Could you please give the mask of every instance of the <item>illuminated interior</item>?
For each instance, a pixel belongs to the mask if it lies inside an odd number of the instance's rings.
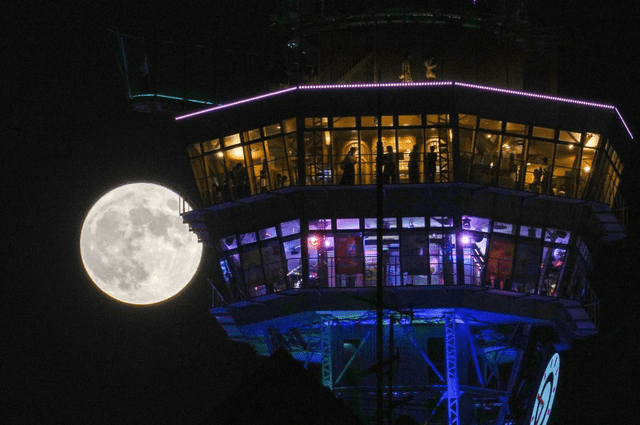
[[[465,215],[456,227],[454,217],[384,217],[382,260],[384,286],[423,286],[464,284],[521,293],[582,300],[588,281],[588,270],[591,266],[589,252],[582,240],[566,230],[518,225]],[[221,265],[225,281],[230,293],[253,297],[288,289],[375,287],[377,270],[376,219],[363,217],[288,221],[273,227],[240,235],[230,235],[220,239]],[[308,270],[308,280],[303,279],[303,270]]]
[[[268,125],[188,145],[188,154],[204,205],[214,205],[291,186],[310,186],[339,185],[343,174],[341,163],[351,148],[356,147],[354,184],[359,185],[376,184],[376,146],[379,131],[384,149],[391,147],[395,161],[393,184],[464,182],[515,190],[550,196],[589,200],[613,205],[623,167],[609,141],[594,132],[550,128],[459,113],[454,126],[449,114],[417,114],[413,115],[383,115],[380,124],[376,116],[324,116],[287,119]],[[299,134],[304,143],[298,143]]]

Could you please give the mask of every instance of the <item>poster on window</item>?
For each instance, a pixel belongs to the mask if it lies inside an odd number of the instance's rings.
[[[362,253],[362,236],[336,236],[336,273],[349,275],[362,273],[363,254]]]
[[[487,276],[489,277],[494,276],[495,278],[502,279],[510,278],[512,273],[514,250],[515,246],[514,242],[502,240],[493,239],[490,246],[489,259],[487,265]]]

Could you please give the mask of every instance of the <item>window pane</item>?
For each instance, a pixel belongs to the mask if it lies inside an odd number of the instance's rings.
[[[268,174],[267,170],[268,168],[263,142],[259,142],[253,143],[248,147],[251,153],[251,169],[249,173],[252,187],[254,193],[262,193],[268,191]]]
[[[545,234],[545,241],[553,243],[563,244],[567,245],[570,239],[571,233],[568,231],[557,229],[547,228]]]
[[[585,136],[585,146],[588,147],[597,148],[600,140],[600,135],[592,133],[587,133]]]
[[[460,166],[462,175],[459,177],[461,181],[468,182],[469,180],[469,175],[471,167],[473,154],[472,148],[475,135],[475,131],[461,129],[459,132],[460,142],[460,158],[461,164]]]
[[[462,225],[463,229],[467,230],[471,230],[481,232],[489,232],[490,226],[490,221],[489,219],[471,216],[462,216]]]
[[[309,230],[331,230],[332,226],[331,219],[316,219],[312,220],[309,220],[308,224],[309,226]]]
[[[521,189],[520,181],[523,168],[523,156],[524,139],[510,136],[505,136],[502,143],[500,168],[498,180],[498,185],[502,187],[513,189]]]
[[[490,243],[490,250],[488,256],[486,276],[488,280],[487,284],[496,289],[505,289],[511,278],[515,245],[514,241],[493,237]]]
[[[493,231],[496,233],[510,234],[514,234],[515,228],[513,224],[501,222],[494,222],[493,227]]]
[[[283,242],[283,246],[286,263],[286,274],[288,287],[298,289],[302,287],[302,276],[301,253],[301,242],[299,238],[294,240]]]
[[[229,250],[237,248],[237,244],[236,237],[234,236],[228,236],[228,237],[220,239],[220,245],[223,250]]]
[[[476,127],[477,117],[473,115],[468,115],[460,114],[459,117],[459,126],[465,128],[475,129]]]
[[[482,277],[486,261],[486,254],[488,243],[488,239],[485,235],[471,231],[469,231],[467,239],[462,238],[462,245],[464,260],[464,283],[478,286],[482,286]]]
[[[393,229],[397,228],[397,222],[396,218],[383,218],[383,228],[388,229]]]
[[[423,217],[403,217],[402,220],[402,227],[405,228],[424,228],[425,226],[425,218]]]
[[[399,122],[399,126],[419,126],[422,124],[420,115],[400,115],[398,118]]]
[[[324,185],[333,183],[330,162],[331,134],[329,131],[318,131],[314,132],[304,132],[305,159],[306,185]]]
[[[244,133],[244,138],[245,142],[257,140],[261,138],[260,130],[258,129],[254,129],[248,131]]]
[[[434,115],[429,114],[428,116],[427,114],[427,125],[439,125],[448,124],[449,122],[449,116],[448,114],[444,114]]]
[[[577,170],[580,146],[570,145],[558,144],[556,148],[556,157],[553,172],[553,179],[551,185],[552,194],[557,196],[574,197],[576,192],[576,187],[578,174]]]
[[[288,168],[286,150],[283,138],[281,137],[276,137],[265,141],[265,150],[268,160],[268,176],[267,174],[270,189],[277,189],[282,187],[283,183],[283,175],[289,176]]]
[[[328,125],[328,118],[326,117],[319,117],[315,118],[305,118],[305,128],[322,127],[327,127]]]
[[[223,140],[224,146],[227,147],[235,145],[240,144],[240,135],[238,134],[235,134],[224,137]]]
[[[531,140],[528,153],[525,182],[528,190],[539,193],[548,193],[550,186],[550,158],[553,158],[554,144],[549,142],[545,142],[537,140]]]
[[[398,130],[398,161],[400,182],[404,183],[409,182],[418,184],[421,180],[421,169],[423,154],[423,129],[406,130]]]
[[[479,128],[496,131],[501,131],[502,121],[493,120],[482,118],[481,117]]]
[[[334,184],[338,183],[343,184],[360,184],[360,172],[361,164],[366,166],[371,165],[367,163],[362,164],[361,157],[361,150],[359,145],[358,132],[355,130],[337,130],[332,132],[332,147],[333,153],[331,170],[335,176],[339,176],[340,179],[337,183],[334,179]],[[356,148],[354,159],[353,169],[349,170],[341,166],[352,148]],[[346,170],[349,173],[353,173],[356,175],[343,179]]]
[[[376,170],[375,166],[376,162],[376,156],[377,130],[364,130],[359,132],[360,134],[360,149],[361,149],[359,157],[361,165],[361,184],[371,184],[375,183],[375,176]]]
[[[266,137],[274,135],[277,135],[281,133],[281,124],[277,123],[264,127],[265,138]]]
[[[393,229],[397,228],[397,222],[396,218],[383,218],[383,228],[388,229]],[[377,219],[375,218],[365,218],[365,229],[376,229],[377,227]]]
[[[511,288],[504,288],[526,293],[534,293],[540,270],[542,250],[542,243],[534,240],[521,240],[518,244],[516,251],[516,256],[517,260],[514,264],[513,277],[512,276],[513,283]]]
[[[549,128],[539,127],[535,127],[534,125],[533,132],[533,136],[548,139],[554,139],[555,134],[555,130]]]
[[[560,130],[559,135],[559,140],[571,143],[578,144],[580,143],[581,133],[577,132],[571,132]]]
[[[279,242],[277,241],[269,241],[271,242],[265,243],[261,250],[263,265],[264,263],[264,276],[266,280],[267,293],[275,292],[286,289],[282,260],[282,254]]]
[[[434,228],[435,227],[453,227],[453,219],[449,217],[445,217],[435,216],[430,218],[430,227]]]
[[[202,148],[204,152],[207,152],[220,149],[220,144],[219,139],[215,139],[213,140],[207,141],[202,143]]]
[[[357,218],[339,218],[337,219],[336,220],[336,229],[343,230],[359,229],[360,225],[359,224],[359,219]]]
[[[249,232],[251,233],[247,233],[240,236],[240,241],[241,245],[245,245],[251,243],[256,242],[257,240],[255,232]]]
[[[417,280],[411,278],[409,284],[428,284],[428,275],[430,274],[429,251],[429,239],[427,234],[410,234],[402,237],[401,242],[402,273],[414,277],[421,276],[425,278]]]
[[[521,226],[520,229],[520,236],[524,237],[541,239],[542,235],[542,228],[539,228],[527,226]]]
[[[296,118],[291,118],[283,121],[284,131],[286,133],[291,133],[296,131]]]
[[[307,240],[307,245],[309,264],[309,281],[312,286],[325,287],[335,287],[334,262],[334,251],[333,236],[321,234],[310,234]]]
[[[431,285],[451,285],[456,283],[455,262],[455,235],[447,234],[431,234],[429,240],[430,271],[431,273]]]
[[[363,259],[362,240],[361,233],[340,234],[335,236],[335,247],[336,265],[335,269],[338,280],[339,286],[344,287],[349,287],[362,286]]]
[[[333,120],[333,127],[336,128],[352,128],[356,126],[355,124],[356,122],[355,117],[334,117]]]
[[[244,279],[248,292],[250,296],[258,296],[266,294],[266,288],[264,284],[264,279],[259,250],[257,246],[243,250],[241,257],[242,266]]]
[[[498,173],[501,136],[497,134],[484,132],[478,132],[476,139],[474,157],[474,162],[472,168],[472,181],[476,183],[488,185],[496,184],[496,181]]]
[[[506,132],[516,134],[526,135],[528,131],[528,126],[527,126],[523,124],[513,123],[507,122],[506,127]]]
[[[200,143],[193,143],[195,144],[188,145],[187,149],[188,153],[188,156],[191,158],[201,155],[201,150]]]
[[[283,237],[296,234],[300,232],[300,221],[301,220],[297,219],[296,220],[292,220],[287,222],[285,222],[280,225],[281,233]]]
[[[260,240],[266,240],[271,239],[277,237],[276,227],[271,227],[269,228],[263,229],[259,231],[259,236]]]
[[[361,127],[377,127],[376,122],[377,118],[372,116],[362,116],[361,119]]]

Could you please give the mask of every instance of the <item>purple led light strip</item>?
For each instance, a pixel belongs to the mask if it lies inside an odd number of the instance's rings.
[[[271,97],[292,91],[297,90],[297,86],[269,93],[254,97],[241,100],[234,102],[213,107],[198,111],[188,114],[176,117],[175,120],[177,121],[199,115],[230,107],[266,98]]]
[[[576,100],[559,97],[526,92],[514,90],[504,89],[494,87],[484,86],[460,82],[455,82],[454,85],[463,87],[472,88],[488,91],[498,92],[507,94],[518,95],[526,97],[537,98],[547,100],[557,101],[601,108],[609,109],[613,110],[616,107],[609,105],[596,103]]]
[[[413,87],[436,86],[448,86],[456,84],[450,81],[442,81],[434,82],[429,82],[389,83],[366,83],[350,84],[328,85],[307,85],[299,86],[299,89],[304,90],[333,89],[365,88],[395,87]]]
[[[431,81],[427,82],[395,83],[371,83],[351,84],[329,85],[304,85],[297,87],[293,87],[230,103],[198,111],[188,114],[176,117],[176,121],[238,105],[278,95],[297,90],[316,90],[339,89],[395,87],[458,86],[468,88],[533,98],[573,104],[607,109],[615,111],[626,129],[631,139],[633,139],[633,135],[618,109],[615,106],[604,104],[577,100],[559,97],[513,90],[473,84],[461,82],[443,81]]]
[[[633,135],[626,123],[622,116],[617,107],[616,106],[615,110],[620,119],[628,133],[631,139],[634,139]]]
[[[615,106],[604,104],[577,100],[559,97],[512,90],[466,83],[460,82],[454,82],[453,85],[464,87],[496,92],[521,96],[526,97],[569,103],[586,106],[602,108],[611,110],[615,110],[628,133],[631,139],[634,139],[633,135],[618,109]]]

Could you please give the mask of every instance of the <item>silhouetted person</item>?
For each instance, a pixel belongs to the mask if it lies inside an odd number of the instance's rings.
[[[357,161],[355,154],[357,150],[356,147],[352,147],[347,154],[340,164],[340,168],[344,171],[343,172],[339,185],[351,185],[355,184],[355,164]]]
[[[387,146],[386,152],[383,156],[383,181],[386,185],[390,183],[394,184],[397,182],[396,179],[397,171],[396,156],[391,146]]]
[[[431,183],[435,182],[436,168],[437,158],[437,153],[435,152],[436,146],[430,146],[430,151],[426,155],[425,162],[425,166],[426,182]]]
[[[417,143],[413,145],[409,160],[409,177],[410,183],[420,183],[419,168],[419,159],[420,157],[419,146]]]
[[[250,194],[246,192],[248,180],[248,176],[245,168],[241,163],[237,163],[234,167],[232,171],[232,178],[233,186],[234,198],[237,199],[245,197]]]
[[[548,165],[548,160],[545,156],[542,160],[543,161],[542,176],[542,193],[545,194],[549,194],[551,191],[551,180],[550,169]]]
[[[267,160],[265,157],[262,162],[262,167],[260,172],[259,189],[259,193],[263,193],[267,191],[268,191],[268,169]]]

